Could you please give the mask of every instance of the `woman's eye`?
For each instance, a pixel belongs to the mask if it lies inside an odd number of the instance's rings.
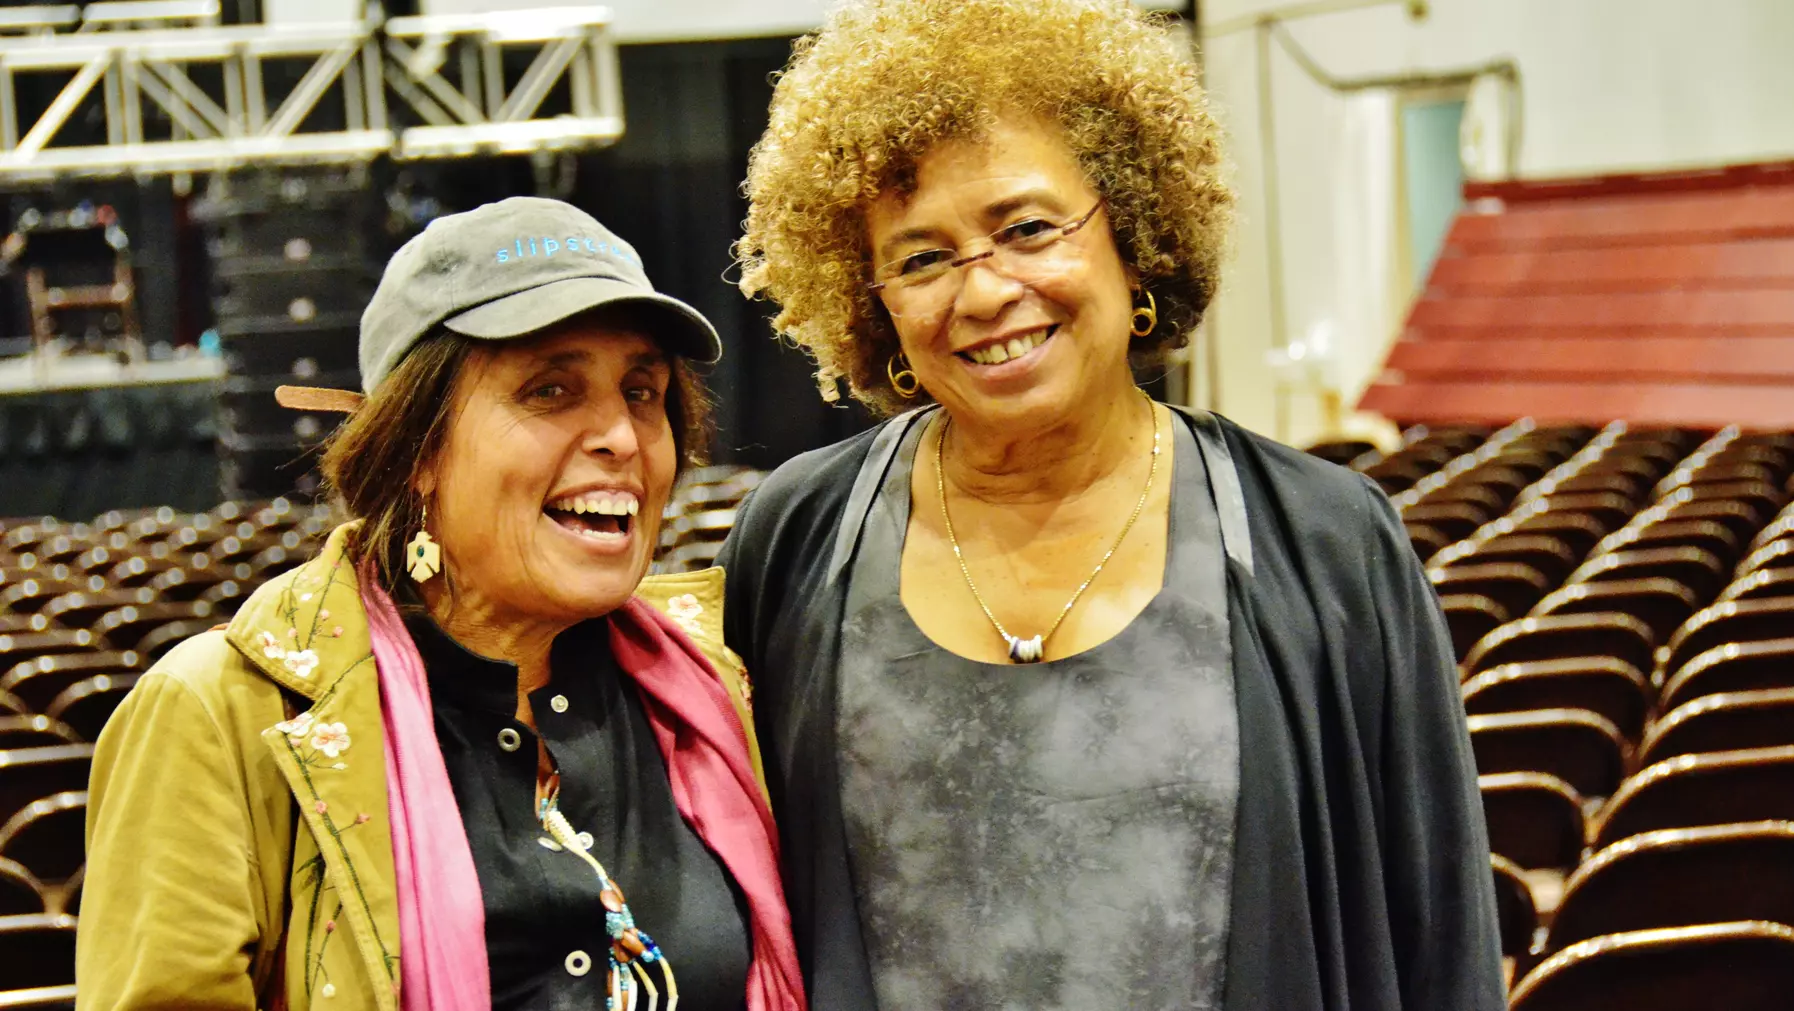
[[[650,404],[654,403],[659,399],[660,393],[655,387],[644,386],[631,388],[625,391],[626,398],[633,403]]]
[[[1043,237],[1053,232],[1058,227],[1051,222],[1041,219],[1028,219],[1005,227],[1000,234],[1000,241],[1007,242],[1024,241]]]
[[[910,255],[901,261],[900,273],[906,275],[927,271],[948,262],[950,255],[947,250],[935,249]]]
[[[568,393],[568,389],[564,384],[556,383],[547,383],[536,387],[529,392],[528,397],[533,400],[552,400],[561,398]]]

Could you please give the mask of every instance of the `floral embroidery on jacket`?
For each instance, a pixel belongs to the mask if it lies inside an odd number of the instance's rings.
[[[697,620],[705,609],[694,594],[687,593],[669,598],[667,602],[666,612],[686,633],[695,635],[701,632]]]
[[[332,759],[336,759],[342,751],[347,749],[351,742],[345,723],[322,723],[316,727],[310,742],[312,747]]]

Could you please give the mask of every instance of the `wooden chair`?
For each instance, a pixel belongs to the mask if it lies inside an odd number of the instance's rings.
[[[37,915],[46,912],[46,899],[43,885],[24,866],[13,860],[0,857],[0,918],[23,915]]]
[[[1492,854],[1491,860],[1495,886],[1499,932],[1503,956],[1517,957],[1527,952],[1538,926],[1539,916],[1530,888],[1520,868],[1500,855]]]
[[[1733,600],[1768,598],[1784,598],[1794,596],[1794,568],[1774,568],[1759,570],[1736,580],[1724,589],[1714,603],[1721,604]]]
[[[98,622],[98,631],[114,644],[130,648],[138,648],[141,641],[148,632],[171,622],[213,618],[215,611],[214,605],[202,599],[187,601],[174,601],[128,606],[106,613]]]
[[[1755,691],[1765,689],[1794,688],[1794,637],[1748,643],[1731,643],[1706,651],[1684,665],[1663,687],[1658,704],[1662,711],[1670,712],[1696,699],[1723,693]]]
[[[39,613],[67,628],[92,628],[102,615],[111,610],[135,604],[148,604],[155,600],[155,592],[145,587],[132,589],[110,589],[93,592],[80,592],[64,594],[52,599],[43,606]]]
[[[60,721],[41,715],[0,715],[0,749],[11,749],[81,743],[83,738]]]
[[[126,557],[120,549],[104,545],[100,545],[91,548],[77,557],[69,563],[74,571],[83,575],[102,575],[110,570]]]
[[[1599,850],[1631,836],[1654,830],[1767,820],[1794,820],[1794,747],[1778,747],[1680,756],[1648,767],[1628,778],[1595,818],[1590,830],[1591,847]]]
[[[1619,529],[1639,510],[1637,502],[1625,496],[1609,493],[1554,494],[1541,497],[1533,501],[1543,506],[1542,511],[1557,514],[1569,513],[1587,516],[1602,527],[1604,534]]]
[[[36,613],[28,614],[0,613],[0,634],[21,634],[47,631],[57,626],[48,617]]]
[[[1639,741],[1654,694],[1643,674],[1629,663],[1606,655],[1506,664],[1479,673],[1462,684],[1465,713],[1473,715],[1552,709],[1580,709],[1595,713],[1610,721],[1627,741]]]
[[[1453,542],[1450,537],[1432,528],[1422,524],[1404,522],[1404,527],[1411,547],[1417,557],[1424,563]]]
[[[94,748],[93,744],[68,744],[59,746],[26,748],[0,751],[0,820],[4,820],[33,801],[66,791],[84,791],[87,787]]]
[[[1627,747],[1618,730],[1608,720],[1584,710],[1554,709],[1525,712],[1470,716],[1467,720],[1478,774],[1514,772],[1542,772],[1561,778],[1584,797],[1608,797],[1620,783],[1628,761]]]
[[[1794,535],[1794,509],[1785,508],[1782,512],[1750,540],[1748,550],[1753,552],[1775,542]]]
[[[1492,851],[1522,868],[1569,870],[1580,862],[1586,835],[1583,799],[1566,781],[1541,772],[1513,772],[1478,776],[1478,780]]]
[[[1420,498],[1416,505],[1460,502],[1469,504],[1492,516],[1505,511],[1510,500],[1503,497],[1503,490],[1473,483],[1457,482],[1438,489]]]
[[[76,933],[76,919],[65,915],[38,914],[21,916],[0,917],[0,966],[6,966],[4,984],[13,993],[56,987],[59,995],[69,1002],[73,1001]],[[57,995],[45,993],[27,995],[45,1000]]]
[[[1596,937],[1636,930],[1746,920],[1794,924],[1794,822],[1759,822],[1650,832],[1634,836],[1594,854],[1570,876],[1543,948],[1548,953]]]
[[[1784,539],[1771,542],[1750,553],[1737,567],[1735,578],[1742,578],[1761,571],[1784,571],[1794,568],[1794,540]]]
[[[1508,563],[1487,565],[1439,566],[1428,567],[1427,574],[1439,595],[1470,594],[1484,597],[1494,602],[1509,614],[1524,614],[1543,597],[1550,586],[1541,574],[1529,567]]]
[[[60,534],[40,542],[32,548],[32,552],[41,562],[52,564],[69,564],[94,546],[87,536],[72,536]]]
[[[1441,605],[1445,615],[1457,659],[1462,660],[1479,639],[1509,620],[1509,615],[1500,605],[1486,597],[1474,594],[1452,594],[1441,597]]]
[[[1605,469],[1597,467],[1599,460],[1577,473],[1559,478],[1547,478],[1527,489],[1520,497],[1520,503],[1555,496],[1583,494],[1602,494],[1615,495],[1631,503],[1641,502],[1652,485],[1645,476],[1622,469]]]
[[[1642,670],[1651,668],[1654,641],[1650,629],[1636,618],[1620,613],[1598,612],[1582,614],[1560,614],[1518,619],[1501,626],[1480,641],[1463,662],[1464,670],[1473,674],[1509,663],[1600,656],[1614,657]]]
[[[169,650],[186,639],[210,629],[218,623],[208,618],[169,622],[146,633],[137,645],[137,651],[144,659],[146,665],[155,663]]]
[[[0,635],[0,669],[8,669],[25,660],[54,655],[77,654],[105,648],[105,641],[87,629],[54,629],[41,632]]]
[[[1788,994],[1794,991],[1794,929],[1766,922],[1744,922],[1628,932],[1568,946],[1534,969],[1512,990],[1510,1011],[1592,1011],[1597,1008],[1629,1011],[1786,1011]]]
[[[1602,540],[1595,549],[1595,555],[1630,550],[1688,547],[1706,551],[1720,559],[1723,565],[1732,565],[1739,557],[1740,543],[1736,535],[1724,525],[1709,520],[1691,519],[1663,519],[1658,521],[1630,525]]]
[[[193,559],[186,559],[182,565],[160,573],[147,584],[156,592],[157,599],[163,602],[181,602],[195,600],[206,590],[229,577],[226,573],[211,565],[209,559],[204,566],[193,565]]]
[[[32,707],[8,691],[0,688],[0,715],[32,715],[35,711]]]
[[[1773,515],[1787,504],[1787,495],[1775,484],[1755,480],[1691,485],[1677,491],[1677,495],[1687,495],[1690,501],[1723,501],[1749,504],[1757,508],[1760,513]]]
[[[141,676],[137,674],[99,675],[74,684],[61,693],[49,706],[46,713],[51,719],[61,721],[88,741],[96,741],[110,717]]]
[[[254,580],[262,582],[302,564],[312,556],[311,552],[301,550],[297,544],[292,548],[282,545],[276,545],[267,548],[249,559],[247,563],[252,571]]]
[[[1715,522],[1727,528],[1740,543],[1746,543],[1764,524],[1766,514],[1754,504],[1729,500],[1695,500],[1691,496],[1684,498],[1684,489],[1646,511],[1653,516],[1668,520],[1701,520]]]
[[[134,672],[140,669],[140,660],[137,654],[127,651],[97,651],[88,653],[45,656],[17,664],[0,677],[0,691],[10,692],[26,703],[31,712],[45,712],[53,699],[70,685],[86,678],[101,674],[118,674]]]
[[[178,560],[164,548],[160,558],[150,554],[141,554],[125,559],[104,575],[108,584],[123,588],[133,588],[147,586],[162,572],[178,567]]]
[[[1794,598],[1763,598],[1730,601],[1705,608],[1691,617],[1666,644],[1661,673],[1667,675],[1677,671],[1686,663],[1707,650],[1730,643],[1756,642],[1784,637],[1794,625]]]
[[[1702,466],[1691,468],[1679,468],[1666,477],[1654,490],[1660,498],[1684,487],[1750,482],[1773,486],[1780,481],[1773,469],[1759,461],[1733,459],[1712,461]]]
[[[1794,688],[1775,688],[1715,694],[1693,700],[1675,709],[1654,724],[1639,750],[1638,762],[1641,767],[1680,755],[1788,745],[1794,745]]]
[[[1425,503],[1411,507],[1403,512],[1401,517],[1404,523],[1424,524],[1442,533],[1450,539],[1448,543],[1465,539],[1491,518],[1486,511],[1469,503],[1459,502]]]
[[[10,611],[16,613],[33,613],[54,598],[65,593],[76,592],[90,588],[86,582],[68,578],[63,579],[31,577],[7,585],[4,589],[0,589],[0,611]]]
[[[1666,642],[1695,611],[1699,603],[1694,593],[1679,582],[1662,578],[1631,580],[1605,580],[1570,584],[1548,595],[1532,611],[1537,616],[1565,613],[1616,612],[1631,615],[1645,624],[1652,631],[1653,642]]]
[[[67,791],[37,800],[16,812],[0,826],[0,855],[24,866],[41,882],[60,883],[72,877],[84,863],[85,830],[87,795],[85,791]]]
[[[1519,515],[1498,521],[1500,533],[1513,533],[1549,536],[1565,544],[1576,557],[1585,557],[1600,540],[1612,532],[1615,526],[1610,526],[1589,515],[1578,512],[1545,510],[1532,515]]]
[[[1452,546],[1435,558],[1431,564],[1443,566],[1510,563],[1526,565],[1543,575],[1548,585],[1558,584],[1574,569],[1580,557],[1566,544],[1555,537],[1539,534],[1508,533],[1468,541]]]
[[[1694,548],[1655,548],[1616,552],[1591,557],[1568,577],[1567,584],[1598,581],[1662,578],[1674,581],[1688,588],[1698,601],[1710,601],[1726,583],[1727,575],[1724,565],[1710,553]]]

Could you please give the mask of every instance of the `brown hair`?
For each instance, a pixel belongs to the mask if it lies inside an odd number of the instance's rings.
[[[373,563],[383,586],[391,590],[403,569],[403,543],[421,526],[423,501],[413,489],[424,472],[442,450],[459,405],[455,393],[476,340],[439,328],[408,352],[366,400],[326,441],[321,463],[326,489],[346,519],[363,521],[363,528],[348,549],[356,564]],[[704,461],[712,434],[712,399],[691,365],[682,357],[670,355],[671,377],[665,404],[674,439],[678,471]]]
[[[910,192],[919,161],[944,140],[977,139],[1002,115],[1037,119],[1057,127],[1106,206],[1122,261],[1156,299],[1160,323],[1132,346],[1136,365],[1148,364],[1185,345],[1214,295],[1235,196],[1223,180],[1219,129],[1211,117],[1188,44],[1127,0],[856,0],[834,10],[821,32],[800,41],[774,92],[769,127],[752,152],[746,185],[750,206],[744,235],[737,244],[744,294],[769,296],[781,306],[773,327],[814,356],[825,395],[844,377],[856,398],[885,413],[916,405],[892,390],[885,370],[899,343],[883,308],[865,286],[871,280],[864,213],[884,191]]]

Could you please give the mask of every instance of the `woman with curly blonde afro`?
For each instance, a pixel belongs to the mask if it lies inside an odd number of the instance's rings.
[[[756,714],[778,821],[794,932],[814,1005],[832,1011],[937,1011],[944,1008],[1498,1011],[1504,1004],[1489,853],[1449,640],[1436,599],[1389,504],[1369,482],[1211,416],[1153,402],[1134,379],[1184,345],[1215,295],[1232,207],[1219,140],[1186,41],[1124,0],[850,0],[796,50],[775,91],[768,129],[750,159],[742,289],[778,302],[775,329],[813,355],[825,397],[846,389],[889,419],[871,432],[786,463],[746,503],[723,551],[728,643],[757,675]]]

